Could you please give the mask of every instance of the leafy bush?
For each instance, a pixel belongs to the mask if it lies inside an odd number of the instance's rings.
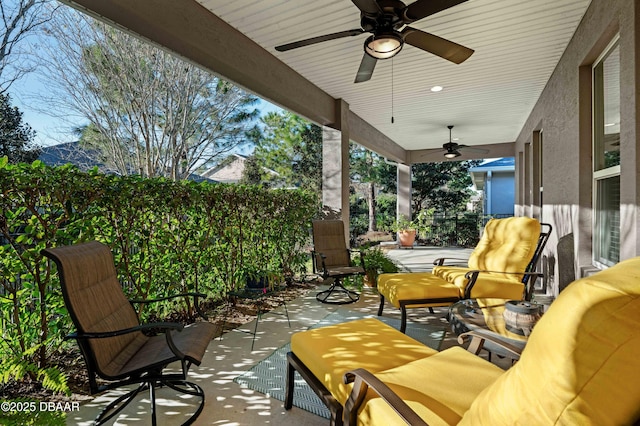
[[[367,248],[363,253],[365,273],[369,282],[374,286],[376,285],[379,274],[384,273],[393,273],[398,272],[398,268],[388,256],[378,247]]]
[[[267,190],[259,187],[170,181],[162,178],[149,179],[133,176],[125,177],[101,174],[94,170],[86,174],[70,166],[51,168],[41,163],[10,165],[5,158],[0,160],[0,307],[4,315],[0,348],[0,383],[25,373],[36,379],[40,376],[51,389],[67,391],[66,384],[47,368],[48,356],[62,345],[62,338],[71,328],[63,302],[57,276],[53,267],[39,252],[44,248],[96,239],[111,247],[119,276],[126,294],[132,298],[149,298],[190,291],[204,292],[213,300],[224,298],[229,291],[244,285],[242,268],[249,264],[270,271],[282,271],[283,276],[289,277],[306,262],[303,248],[308,244],[310,223],[317,211],[316,196],[298,190]],[[195,308],[180,300],[178,305],[165,305],[164,310],[177,310],[192,315]],[[142,317],[152,313],[143,310]]]

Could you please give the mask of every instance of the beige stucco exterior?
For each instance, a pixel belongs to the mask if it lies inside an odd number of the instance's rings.
[[[557,275],[559,254],[557,248],[560,238],[573,234],[573,267],[577,278],[592,267],[592,205],[593,201],[592,178],[591,73],[593,63],[617,34],[620,38],[620,72],[621,104],[620,118],[621,180],[621,260],[640,255],[639,213],[640,195],[638,168],[640,157],[638,146],[638,84],[639,68],[638,59],[639,2],[627,0],[593,0],[579,26],[516,141],[516,214],[537,217],[553,225],[554,231],[546,249],[545,260],[551,286],[550,291],[557,294],[559,284]],[[538,189],[541,185],[544,189],[541,203]],[[539,144],[542,154],[539,158]]]

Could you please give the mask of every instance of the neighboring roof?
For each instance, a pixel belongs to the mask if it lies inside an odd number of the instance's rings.
[[[244,170],[244,164],[247,159],[245,156],[235,153],[228,156],[217,165],[205,171],[202,175],[207,178],[215,179],[217,181],[225,183],[234,183],[239,182],[242,177],[242,174]]]
[[[469,170],[473,183],[475,189],[480,190],[484,189],[485,177],[488,172],[513,172],[515,178],[515,157],[505,157],[492,161],[488,162],[472,168]]]
[[[213,179],[219,182],[228,183],[236,183],[241,181],[244,172],[245,164],[248,159],[247,157],[236,153],[233,153],[223,160],[217,165],[209,169],[202,174],[202,176]],[[266,173],[275,176],[280,175],[274,170],[262,167],[262,170]]]
[[[470,171],[484,171],[497,169],[502,170],[506,168],[512,168],[515,170],[515,157],[505,157],[496,160],[485,163],[470,169]]]
[[[47,165],[53,167],[71,164],[83,171],[87,171],[97,166],[102,173],[113,174],[120,174],[117,170],[110,168],[100,161],[100,155],[98,151],[94,149],[88,149],[82,146],[79,141],[75,141],[42,148],[38,159]],[[217,181],[196,174],[192,174],[186,179],[199,183],[205,181],[214,183]]]
[[[47,165],[52,166],[59,166],[71,164],[77,167],[81,170],[86,171],[97,166],[100,171],[107,173],[117,173],[116,171],[109,168],[100,161],[99,153],[95,150],[87,149],[80,145],[80,141],[76,141],[41,148],[41,153],[38,159]]]

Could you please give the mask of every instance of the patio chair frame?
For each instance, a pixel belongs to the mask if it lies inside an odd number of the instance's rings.
[[[55,262],[59,275],[64,301],[77,332],[66,335],[65,340],[76,340],[86,364],[91,395],[133,384],[139,385],[108,404],[98,415],[95,420],[96,425],[103,424],[117,415],[142,391],[149,390],[151,405],[152,426],[157,424],[155,391],[157,387],[166,386],[178,392],[199,397],[200,402],[192,416],[182,424],[191,425],[204,409],[205,395],[203,389],[196,384],[186,380],[189,368],[194,364],[199,365],[202,358],[185,354],[180,347],[186,338],[196,336],[195,340],[199,346],[208,344],[215,332],[215,325],[203,321],[197,328],[186,328],[181,323],[163,322],[142,324],[122,329],[98,332],[84,330],[76,312],[74,300],[70,298],[69,287],[83,260],[82,256],[77,259],[72,258],[81,253],[85,256],[109,256],[113,263],[110,248],[96,241],[76,245],[44,249],[41,254]],[[96,354],[90,344],[91,340],[112,338],[146,331],[152,331],[163,335],[167,346],[174,355],[169,358],[155,360],[141,367],[115,375],[106,374],[100,367]],[[204,313],[200,310],[198,300],[207,296],[200,293],[184,293],[153,299],[128,300],[133,312],[137,315],[133,305],[154,303],[177,298],[193,298],[193,305],[200,316],[206,320]],[[180,361],[181,373],[162,373],[167,364]],[[160,334],[153,338],[157,342],[163,338]],[[108,383],[98,384],[98,378],[108,381]]]
[[[347,248],[346,241],[344,235],[344,222],[341,220],[318,220],[313,222],[313,230],[314,248],[311,252],[313,273],[322,277],[324,284],[329,284],[329,289],[320,292],[316,295],[316,299],[322,303],[340,305],[353,303],[359,300],[360,295],[356,292],[345,288],[341,279],[351,276],[365,275],[364,255],[358,250],[360,265],[354,265],[351,257],[354,250]],[[340,264],[327,264],[328,255],[321,250],[316,250],[317,240],[321,238],[320,232],[319,228],[336,229],[340,229],[341,233],[333,236],[341,238],[344,247],[339,249],[344,251]],[[332,299],[333,296],[338,296],[338,299]]]

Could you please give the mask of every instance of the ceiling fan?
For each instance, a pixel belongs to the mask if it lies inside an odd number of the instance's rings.
[[[360,11],[360,18],[361,28],[338,32],[310,38],[274,47],[276,50],[282,52],[331,40],[368,33],[373,34],[364,41],[364,54],[354,83],[368,81],[371,77],[378,59],[388,59],[399,53],[405,43],[431,53],[457,64],[461,63],[471,56],[474,50],[437,36],[408,26],[407,25],[467,1],[468,0],[418,0],[407,6],[400,0],[351,0]]]
[[[444,155],[447,159],[452,159],[461,156],[460,149],[471,151],[479,153],[488,153],[489,151],[485,149],[479,148],[474,148],[466,145],[462,145],[452,141],[452,133],[453,125],[448,125],[447,127],[449,130],[449,142],[444,144],[443,143]]]

